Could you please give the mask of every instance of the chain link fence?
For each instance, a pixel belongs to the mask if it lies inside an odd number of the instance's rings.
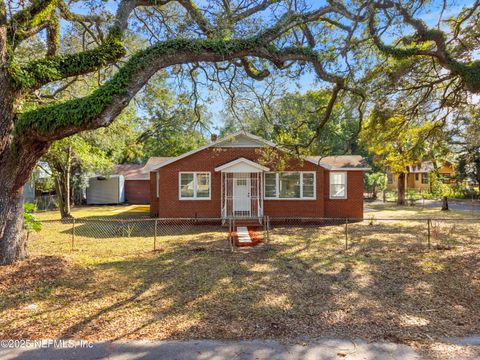
[[[432,218],[414,219],[410,218],[398,219],[377,219],[372,217],[363,219],[334,219],[292,218],[284,219],[270,218],[270,244],[279,244],[285,246],[291,246],[297,243],[302,243],[309,247],[313,242],[324,250],[338,251],[339,249],[350,250],[380,251],[419,251],[431,249],[450,249],[456,247],[480,247],[480,219],[470,218]]]
[[[37,252],[45,254],[57,254],[61,252],[76,251],[94,253],[100,257],[105,256],[123,256],[152,251],[163,251],[173,246],[183,246],[191,248],[198,247],[199,251],[202,247],[212,249],[230,250],[230,246],[227,240],[227,231],[219,219],[152,219],[148,218],[126,219],[91,219],[74,218],[62,220],[43,220],[41,232],[30,234],[30,246],[34,246]]]
[[[279,251],[300,248],[307,249],[313,247],[321,252],[338,251],[424,251],[430,249],[448,249],[462,247],[476,247],[480,245],[480,220],[471,218],[395,219],[372,219],[292,218],[263,217],[247,224],[239,219],[196,218],[160,219],[143,218],[139,219],[72,219],[44,221],[40,232],[30,235],[30,244],[43,254],[73,251],[94,253],[100,256],[117,256],[134,255],[142,252],[163,251],[179,246],[200,251],[236,251],[243,250],[235,240],[238,226],[254,227],[258,238],[253,248],[269,250],[274,249]]]
[[[53,210],[58,208],[58,196],[56,195],[43,195],[35,197],[34,203],[36,207],[37,211],[44,211]]]

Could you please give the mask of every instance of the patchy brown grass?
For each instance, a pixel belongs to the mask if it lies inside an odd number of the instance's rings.
[[[149,216],[149,205],[103,205],[101,206],[83,206],[73,207],[71,211],[72,216],[76,218],[143,218]],[[47,211],[41,211],[36,213],[36,217],[41,221],[48,220],[60,220],[61,218],[59,210],[49,210]]]
[[[430,252],[426,247],[424,223],[378,223],[371,224],[350,224],[349,249],[344,251],[344,226],[281,228],[272,229],[270,246],[230,253],[227,249],[225,229],[209,227],[195,232],[192,227],[157,239],[160,251],[152,252],[152,237],[135,234],[131,237],[90,237],[87,229],[77,235],[76,250],[71,252],[67,225],[63,228],[45,228],[41,234],[34,237],[30,245],[32,258],[15,266],[0,267],[0,338],[70,338],[91,340],[166,339],[269,339],[294,340],[323,336],[357,337],[415,344],[435,355],[444,337],[480,334],[480,252],[473,241],[478,241],[478,224],[456,225],[455,229],[438,233],[449,238],[433,240]],[[436,246],[448,240],[450,246]]]

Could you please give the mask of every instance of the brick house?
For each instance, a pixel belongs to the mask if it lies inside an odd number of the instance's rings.
[[[238,132],[229,136],[179,156],[164,161],[154,167],[150,174],[150,208],[151,216],[165,218],[226,218],[230,217],[255,218],[267,215],[274,217],[302,217],[363,218],[363,172],[371,170],[361,156],[336,156],[326,157],[312,156],[300,159],[290,156],[276,145],[264,139],[245,132]]]

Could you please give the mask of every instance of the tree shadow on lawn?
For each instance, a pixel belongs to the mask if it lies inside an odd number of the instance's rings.
[[[385,222],[384,221],[371,224],[357,224],[349,227],[348,236],[349,245],[362,248],[369,248],[399,250],[405,249],[413,251],[425,250],[428,249],[428,227],[425,221],[413,221],[403,222],[393,221]],[[432,222],[430,228],[430,241],[431,247],[471,247],[478,246],[480,239],[480,224],[466,222],[442,221],[444,222]]]
[[[159,253],[100,264],[92,268],[96,281],[89,282],[85,273],[82,277],[86,284],[80,304],[73,293],[68,312],[82,305],[82,309],[61,323],[45,329],[54,337],[96,340],[127,339],[302,339],[322,336],[361,337],[370,340],[387,340],[399,342],[420,341],[447,336],[464,336],[480,332],[478,309],[480,305],[479,270],[480,260],[479,251],[384,252],[373,249],[367,254],[358,249],[323,253],[319,243],[310,243],[307,252],[296,252],[294,246],[305,247],[305,244],[290,244],[291,248],[272,244],[268,251],[242,252],[231,253],[203,247],[200,251],[197,244],[184,243]],[[30,331],[30,337],[45,337],[40,324],[33,320],[25,323],[19,333],[26,334]],[[10,288],[21,286],[11,283]]]
[[[176,223],[169,223],[157,222],[157,226],[155,226],[155,221],[150,219],[140,220],[137,219],[133,220],[83,221],[83,219],[76,220],[75,231],[76,236],[87,238],[99,238],[97,239],[108,238],[149,237],[153,238],[156,232],[157,237],[194,234],[205,232],[219,231],[226,234],[229,228],[222,227],[218,220],[213,220],[209,223],[198,224],[194,221],[184,223],[180,222]],[[72,232],[71,226],[61,230],[61,233],[71,236]]]
[[[427,261],[417,254],[405,253],[385,258],[381,256],[368,257],[342,254],[334,255],[330,266],[324,269],[313,269],[308,262],[282,256],[274,251],[253,253],[239,253],[197,252],[185,247],[147,259],[134,259],[104,264],[99,267],[123,274],[134,284],[129,296],[108,306],[66,329],[61,335],[69,337],[102,337],[119,339],[130,338],[173,338],[177,339],[200,338],[293,338],[331,335],[402,341],[426,339],[426,334],[433,337],[447,334],[458,336],[480,331],[477,311],[480,305],[478,284],[471,280],[478,277],[479,253],[459,254],[433,254],[432,259]],[[137,314],[135,320],[127,318],[130,313]],[[100,296],[109,296],[108,291]]]
[[[93,271],[74,264],[62,257],[56,256],[35,256],[14,265],[0,267],[0,313],[4,314],[0,319],[0,338],[27,338],[32,335],[27,328],[15,327],[16,335],[3,331],[15,321],[21,321],[31,318],[33,313],[37,318],[63,310],[68,307],[72,294],[88,287]],[[42,306],[38,307],[39,303],[50,302],[51,298],[56,300],[47,307]],[[18,312],[13,316],[9,316],[14,312]]]

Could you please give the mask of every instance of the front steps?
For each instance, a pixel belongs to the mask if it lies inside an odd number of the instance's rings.
[[[248,247],[255,246],[262,242],[263,242],[263,227],[257,224],[253,226],[247,226],[243,225],[236,226],[233,232],[233,236],[234,242],[237,247]]]

